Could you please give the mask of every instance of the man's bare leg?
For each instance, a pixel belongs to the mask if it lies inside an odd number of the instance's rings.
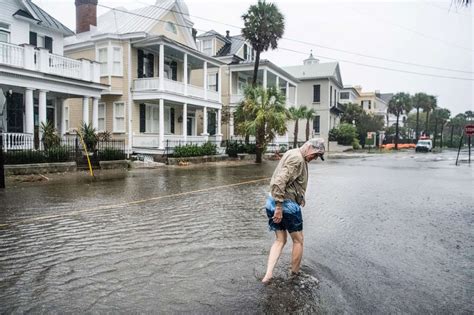
[[[295,274],[299,273],[303,252],[303,232],[301,231],[297,231],[299,232],[294,232],[290,233],[290,235],[292,239],[293,244],[292,253],[292,261],[291,272]]]
[[[282,250],[286,243],[287,239],[287,232],[285,231],[277,231],[279,230],[275,231],[276,239],[273,244],[270,250],[267,267],[266,273],[263,279],[262,280],[263,283],[268,283],[272,277],[273,275],[273,270],[281,254]]]

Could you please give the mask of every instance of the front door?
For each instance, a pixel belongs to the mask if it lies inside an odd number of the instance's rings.
[[[23,114],[24,110],[23,101],[23,95],[19,93],[13,93],[10,95],[7,94],[6,99],[6,104],[7,130],[8,132],[21,133],[23,132]]]

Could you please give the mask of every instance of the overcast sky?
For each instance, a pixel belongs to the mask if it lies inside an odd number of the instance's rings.
[[[311,50],[322,62],[339,60],[344,85],[361,85],[364,91],[379,90],[383,93],[394,92],[424,92],[438,96],[438,106],[450,109],[453,115],[469,110],[473,110],[474,90],[474,48],[473,41],[474,31],[473,8],[457,8],[451,5],[451,0],[445,0],[436,2],[427,0],[407,1],[364,1],[274,0],[286,18],[284,39],[279,42],[280,49],[266,53],[262,56],[281,66],[301,64]],[[225,34],[225,30],[230,30],[231,35],[239,33],[239,28],[243,25],[241,16],[254,1],[242,0],[186,0],[192,18],[199,32],[212,29]],[[32,0],[71,29],[75,31],[75,11],[74,0]],[[156,0],[99,0],[99,4],[112,7],[123,7],[131,9],[151,4],[155,4]],[[434,75],[437,77],[381,69],[377,67]],[[370,55],[374,57],[399,61],[403,63],[364,57],[356,54]],[[98,16],[108,10],[98,6]],[[303,41],[308,43],[298,43],[293,40]],[[410,64],[424,65],[422,67]]]

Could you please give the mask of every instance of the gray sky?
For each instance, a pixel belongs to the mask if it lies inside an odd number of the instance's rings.
[[[285,38],[279,42],[280,49],[263,54],[263,57],[281,66],[301,64],[308,55],[311,49],[321,62],[339,60],[344,85],[361,85],[364,91],[377,90],[384,92],[424,92],[438,96],[438,106],[450,109],[452,115],[469,110],[473,110],[474,90],[474,47],[473,42],[474,30],[473,7],[461,9],[451,6],[451,0],[445,0],[436,2],[427,0],[407,1],[368,1],[276,0],[277,5],[285,16],[286,22]],[[230,30],[231,35],[239,33],[237,26],[243,26],[241,16],[254,1],[242,0],[185,0],[196,28],[200,31],[213,29],[225,35],[225,30]],[[33,0],[40,6],[70,28],[75,31],[75,8],[73,0]],[[155,0],[99,0],[99,4],[112,7],[123,7],[131,9],[155,3]],[[451,79],[406,73],[364,66],[360,64],[439,76],[463,78],[468,80]],[[367,55],[431,67],[422,67],[360,56],[348,52]],[[465,71],[460,72],[429,68],[434,67]],[[98,15],[104,13],[108,9],[98,7]],[[290,40],[304,41],[310,44],[299,43]],[[211,19],[216,21],[207,21],[201,18]],[[288,49],[298,51],[294,52],[283,49]]]

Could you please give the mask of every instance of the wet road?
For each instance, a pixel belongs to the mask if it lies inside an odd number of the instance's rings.
[[[274,236],[268,231],[262,206],[275,163],[220,167],[214,166],[136,170],[126,173],[106,173],[93,183],[81,176],[65,180],[55,179],[44,183],[16,184],[0,194],[0,313],[45,312],[66,313],[138,313],[165,312],[211,313],[226,312],[263,313],[305,312],[310,313],[468,313],[472,310],[473,212],[473,171],[467,164],[454,167],[455,153],[447,152],[440,154],[421,154],[405,153],[377,155],[361,159],[329,160],[310,163],[310,179],[304,217],[305,230],[304,277],[294,280],[286,278],[291,246],[287,246],[276,270],[276,280],[268,287],[260,286],[259,279],[264,273],[267,254]],[[314,278],[321,280],[318,287]]]

